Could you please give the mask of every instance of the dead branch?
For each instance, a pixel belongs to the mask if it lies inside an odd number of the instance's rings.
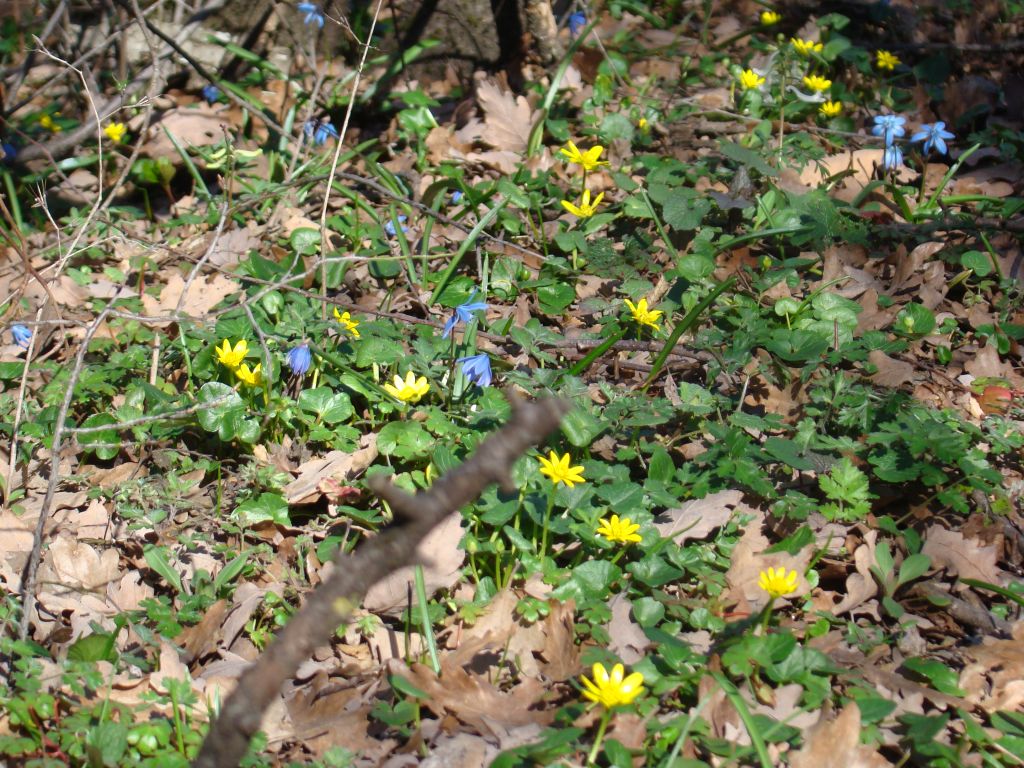
[[[565,401],[550,399],[527,403],[512,397],[512,419],[478,446],[477,452],[463,464],[439,478],[429,490],[412,496],[383,480],[371,484],[374,491],[392,507],[396,524],[361,544],[353,554],[341,552],[334,558],[332,574],[318,587],[266,651],[241,677],[215,720],[193,765],[197,768],[224,768],[238,765],[261,722],[262,715],[299,666],[354,611],[370,586],[399,568],[416,562],[416,549],[423,537],[448,515],[476,499],[494,481],[511,488],[511,466],[525,450],[552,433],[570,406]]]

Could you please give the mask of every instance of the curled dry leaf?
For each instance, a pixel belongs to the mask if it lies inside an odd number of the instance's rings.
[[[860,743],[861,720],[859,708],[854,702],[845,707],[834,721],[829,722],[824,711],[819,722],[807,729],[804,734],[804,746],[789,759],[790,768],[883,768],[892,765],[872,747]]]
[[[728,522],[742,498],[742,492],[737,490],[727,490],[718,492],[697,500],[690,501],[677,508],[667,510],[658,516],[653,524],[663,538],[670,538],[677,544],[682,544],[689,540],[699,540],[705,538],[715,530]]]
[[[424,579],[428,597],[440,589],[447,589],[454,585],[458,579],[466,553],[458,546],[462,536],[462,514],[457,512],[450,515],[421,541],[417,549],[417,557],[423,564]],[[370,587],[362,603],[366,610],[373,613],[392,613],[401,612],[407,603],[414,578],[414,566],[406,566],[393,572],[386,578]]]
[[[1001,538],[987,546],[974,539],[968,539],[959,531],[948,530],[941,525],[930,525],[925,534],[922,552],[931,558],[933,566],[946,568],[952,573],[962,578],[970,578],[1002,586],[1006,581],[1006,574],[996,565],[1002,546]]]

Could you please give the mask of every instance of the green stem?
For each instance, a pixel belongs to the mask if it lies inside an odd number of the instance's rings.
[[[595,765],[602,746],[608,724],[609,724],[611,713],[606,707],[603,712],[594,744],[588,756],[587,763],[588,766]]]
[[[762,635],[767,636],[769,629],[770,620],[774,599],[772,596],[769,600],[762,613],[761,621]]]
[[[441,675],[441,667],[432,626],[430,621],[423,568],[418,564],[415,568],[415,587],[422,631],[426,642],[432,668],[437,675]]]
[[[576,376],[584,371],[597,359],[601,356],[617,342],[623,338],[627,331],[627,327],[621,327],[598,346],[594,348],[583,358],[575,364],[568,370],[567,375]]]
[[[672,351],[681,336],[695,325],[701,315],[721,294],[735,283],[737,278],[733,276],[719,284],[714,290],[699,303],[674,327],[665,344],[654,361],[651,372],[644,383],[642,391],[646,391],[660,373],[664,367],[668,356]]]
[[[555,493],[558,485],[553,485],[549,494],[548,504],[545,513],[542,530],[542,535],[540,551],[540,558],[542,562],[546,554],[548,539],[549,524],[555,501]]]
[[[747,730],[760,762],[762,768],[772,768],[773,764],[761,734],[744,699],[736,687],[723,673],[716,671],[710,671],[711,675],[719,684],[739,715]]]
[[[429,302],[432,305],[437,303],[438,299],[450,280],[465,254],[476,241],[485,228],[496,218],[498,214],[508,203],[508,199],[503,199],[485,213],[463,241],[448,267],[439,279]]]

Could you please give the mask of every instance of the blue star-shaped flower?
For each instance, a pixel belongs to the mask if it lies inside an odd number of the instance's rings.
[[[311,363],[311,353],[307,344],[303,343],[291,349],[287,356],[287,363],[292,371],[293,375],[300,376],[304,375],[309,370]]]
[[[305,14],[304,23],[307,25],[312,24],[316,24],[318,28],[323,28],[325,21],[323,12],[316,4],[309,2],[299,2],[296,7],[299,12]]]
[[[384,230],[388,237],[394,237],[396,233],[394,222],[393,220],[389,220],[384,225]],[[403,224],[407,219],[406,215],[399,214],[397,218],[403,232],[407,232],[409,228]]]
[[[883,168],[888,171],[893,171],[903,164],[903,154],[900,148],[895,145],[891,145],[885,148],[883,159]]]
[[[464,196],[463,192],[460,190],[455,190],[451,193],[450,200],[451,204],[455,205],[459,204],[462,200]]]
[[[875,125],[872,129],[872,134],[876,136],[884,136],[886,148],[892,145],[894,137],[900,137],[904,136],[905,132],[903,125],[906,121],[905,117],[894,115],[881,115],[873,117]]]
[[[448,338],[458,322],[468,323],[473,317],[472,313],[476,311],[487,311],[488,305],[484,302],[472,302],[477,292],[475,288],[467,301],[461,304],[456,307],[452,316],[446,323],[443,330],[442,338]]]
[[[17,147],[9,142],[5,141],[0,144],[0,149],[2,149],[2,161],[6,164],[12,164],[17,154]]]
[[[303,128],[305,135],[313,140],[314,145],[321,146],[326,143],[327,139],[331,137],[338,139],[339,135],[337,128],[330,121],[328,117],[321,120],[307,120]]]
[[[462,373],[473,383],[481,387],[486,387],[490,385],[492,380],[492,374],[489,356],[484,353],[475,355],[462,357],[456,360],[462,364]]]
[[[577,11],[569,15],[568,22],[568,26],[571,37],[576,37],[581,29],[586,25],[587,21],[585,13],[581,11]]]
[[[11,327],[12,336],[16,344],[21,347],[27,349],[32,335],[31,329],[21,324],[16,324]]]
[[[923,151],[926,155],[934,148],[941,154],[947,154],[948,148],[945,141],[955,138],[955,135],[945,129],[945,124],[942,120],[932,124],[923,124],[918,132],[912,135],[911,142],[924,141],[923,147]]]
[[[202,87],[201,94],[202,96],[210,105],[218,101],[221,95],[221,90],[216,86],[212,84],[208,84]]]

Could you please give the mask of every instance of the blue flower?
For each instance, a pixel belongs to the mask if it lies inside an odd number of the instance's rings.
[[[302,376],[309,370],[311,363],[311,354],[308,345],[304,343],[291,349],[287,356],[287,363],[295,376]]]
[[[203,98],[207,103],[212,104],[218,101],[221,95],[221,90],[216,85],[208,84],[202,87],[201,94]]]
[[[486,387],[490,385],[492,380],[492,374],[489,356],[484,353],[458,358],[456,361],[462,363],[462,373],[473,383],[481,387]]]
[[[12,335],[16,344],[21,347],[27,349],[32,335],[31,329],[21,324],[16,324],[11,327]]]
[[[946,141],[955,138],[955,135],[945,129],[945,123],[942,121],[938,121],[932,125],[923,124],[918,132],[911,137],[911,142],[924,141],[923,151],[926,155],[934,148],[941,154],[947,154],[947,149]]]
[[[0,149],[2,149],[3,156],[2,161],[6,164],[12,164],[17,154],[17,148],[12,143],[4,141],[5,142],[0,143]]]
[[[450,200],[451,204],[455,205],[459,204],[462,200],[464,196],[463,192],[460,190],[456,190],[451,193]]]
[[[458,322],[468,323],[473,317],[472,313],[476,311],[487,311],[488,305],[484,302],[472,302],[477,292],[475,288],[471,295],[464,303],[457,306],[452,316],[446,323],[443,330],[442,338],[448,338]]]
[[[394,237],[396,233],[394,222],[393,220],[389,220],[384,225],[384,232],[390,237]],[[407,232],[409,228],[403,224],[407,219],[406,215],[399,214],[397,218],[403,232]]]
[[[892,145],[894,137],[900,137],[904,136],[905,132],[903,125],[906,121],[905,117],[894,115],[883,115],[874,117],[875,126],[872,129],[872,134],[876,136],[884,136],[885,144],[887,148]]]
[[[568,26],[571,37],[576,37],[581,29],[586,25],[587,21],[585,13],[581,11],[576,11],[569,16],[568,21]]]
[[[895,145],[890,145],[885,148],[883,159],[883,168],[888,171],[893,171],[903,164],[903,154],[900,148]]]
[[[329,137],[339,138],[339,134],[337,128],[331,123],[329,118],[325,118],[321,120],[307,120],[303,129],[307,138],[312,138],[314,145],[319,146],[324,145]]]
[[[296,5],[298,11],[305,14],[304,24],[308,25],[312,23],[316,24],[319,28],[323,28],[325,21],[323,12],[316,4],[309,2],[301,2]]]

